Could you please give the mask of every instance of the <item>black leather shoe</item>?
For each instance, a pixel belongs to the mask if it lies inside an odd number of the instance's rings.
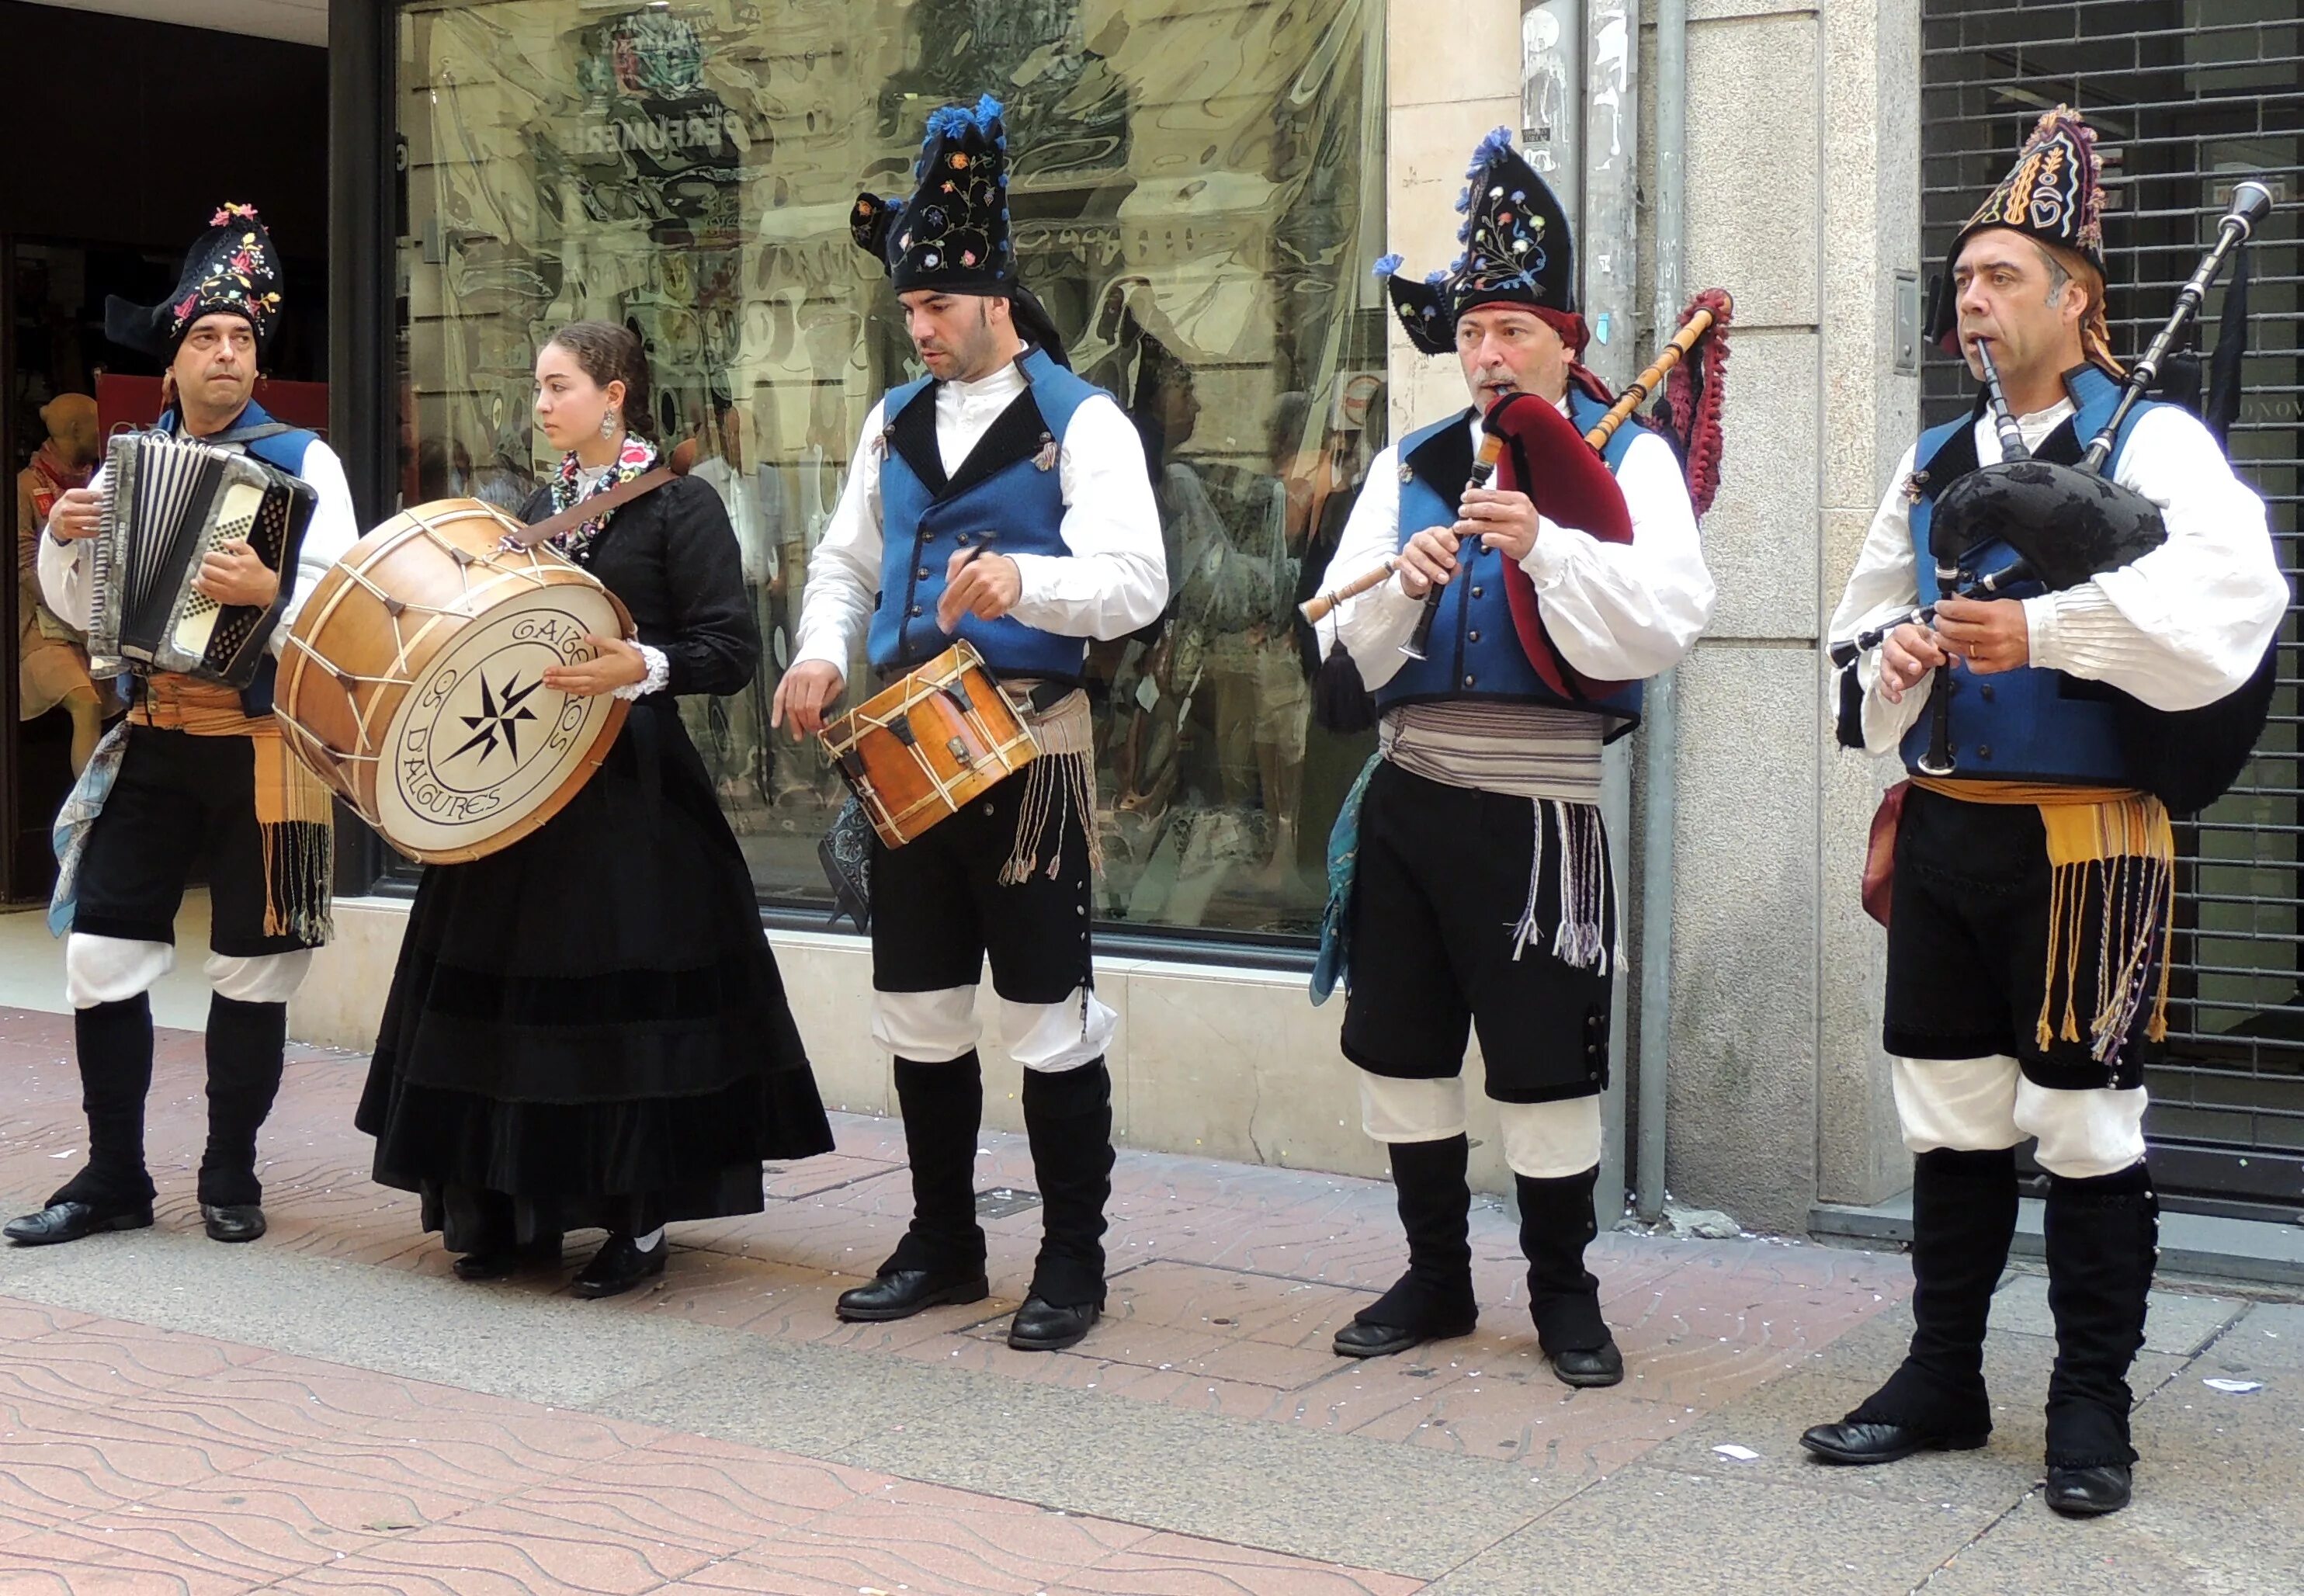
[[[102,1231],[122,1231],[148,1227],[154,1223],[153,1209],[148,1204],[135,1209],[104,1212],[83,1201],[67,1201],[52,1203],[38,1212],[18,1217],[0,1230],[11,1243],[27,1246],[66,1243]]]
[[[1395,1354],[1428,1341],[1457,1337],[1471,1334],[1477,1327],[1477,1315],[1461,1320],[1417,1325],[1391,1325],[1357,1317],[1335,1334],[1332,1346],[1336,1355],[1360,1359]]]
[[[2130,1504],[2132,1485],[2130,1466],[2117,1464],[2080,1467],[2049,1466],[2046,1491],[2046,1505],[2061,1515],[2077,1517],[2101,1515],[2119,1511]]]
[[[959,1276],[923,1269],[896,1269],[881,1272],[874,1280],[842,1294],[835,1304],[836,1316],[843,1321],[876,1322],[902,1320],[935,1306],[965,1304],[984,1301],[988,1295],[988,1279],[981,1273]]]
[[[200,1210],[206,1233],[210,1239],[224,1243],[248,1243],[261,1237],[267,1232],[267,1223],[260,1206],[254,1204],[216,1204],[201,1203]]]
[[[595,1300],[625,1293],[664,1272],[669,1250],[668,1238],[660,1236],[654,1246],[643,1252],[627,1235],[611,1235],[577,1276],[571,1287],[573,1296]]]
[[[1555,1377],[1563,1383],[1576,1388],[1607,1388],[1622,1383],[1625,1369],[1620,1350],[1612,1340],[1597,1348],[1569,1350],[1556,1354],[1551,1360]]]
[[[1898,1423],[1844,1421],[1812,1427],[1800,1437],[1800,1444],[1822,1462],[1841,1465],[1859,1466],[1890,1463],[1925,1450],[1973,1450],[1986,1445],[1988,1433],[1937,1434]]]
[[[1075,1306],[1055,1306],[1037,1296],[1028,1296],[1013,1317],[1007,1339],[1012,1349],[1055,1352],[1079,1344],[1100,1318],[1100,1306],[1092,1303]]]
[[[555,1233],[539,1241],[479,1249],[459,1255],[451,1266],[457,1278],[469,1281],[487,1281],[507,1278],[524,1267],[557,1268],[562,1257],[561,1237]]]

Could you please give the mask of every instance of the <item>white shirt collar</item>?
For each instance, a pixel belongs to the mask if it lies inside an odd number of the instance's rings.
[[[953,379],[940,384],[939,395],[964,407],[970,407],[990,401],[997,401],[1004,405],[1028,386],[1028,380],[1018,363],[1011,361],[986,377],[972,381]]]

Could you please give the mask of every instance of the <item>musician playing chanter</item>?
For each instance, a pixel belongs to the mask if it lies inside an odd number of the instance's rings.
[[[1588,332],[1575,308],[1573,240],[1558,200],[1500,129],[1479,146],[1470,172],[1463,255],[1451,271],[1421,282],[1397,276],[1398,256],[1378,263],[1411,341],[1426,354],[1456,352],[1474,407],[1414,432],[1375,459],[1330,568],[1350,573],[1399,557],[1396,576],[1335,610],[1339,643],[1355,658],[1382,713],[1379,752],[1358,813],[1357,875],[1346,906],[1353,950],[1342,1048],[1357,1069],[1365,1130],[1388,1147],[1410,1259],[1406,1275],[1335,1337],[1339,1354],[1376,1356],[1473,1329],[1463,1053],[1476,1028],[1517,1188],[1536,1331],[1559,1380],[1575,1386],[1614,1385],[1623,1370],[1582,1255],[1593,1235],[1613,978],[1621,941],[1615,878],[1599,810],[1603,743],[1636,723],[1639,682],[1680,660],[1704,627],[1714,600],[1688,491],[1670,446],[1636,424],[1617,430],[1605,451],[1634,527],[1631,543],[1610,543],[1542,517],[1525,493],[1468,488],[1483,411],[1506,394],[1537,395],[1587,431],[1607,409],[1607,391],[1580,361]],[[1426,659],[1402,656],[1434,583],[1443,591]],[[1512,585],[1532,596],[1540,635],[1531,643],[1515,628]],[[1537,666],[1531,648],[1584,678]]]
[[[1880,754],[1897,748],[1915,775],[1896,835],[1884,1031],[1902,1135],[1913,1153],[1914,1331],[1902,1367],[1842,1421],[1808,1430],[1803,1444],[1834,1464],[1882,1464],[1922,1449],[1982,1447],[1994,1423],[1981,1365],[1987,1316],[2017,1220],[2016,1145],[2032,1137],[2048,1177],[2045,1243],[2059,1349],[2046,1403],[2047,1505],[2071,1515],[2117,1511],[2130,1494],[2130,1363],[2141,1344],[2156,1243],[2156,1204],[2146,1161],[2144,1072],[2163,1033],[2173,844],[2167,810],[2139,788],[2113,719],[2113,688],[2159,710],[2193,709],[2230,695],[2255,672],[2288,600],[2258,497],[2237,480],[2208,430],[2181,409],[2146,402],[2130,413],[2106,474],[2160,509],[2167,541],[2132,564],[2037,598],[1944,600],[1933,625],[1901,624],[1842,674],[1840,740]],[[1935,335],[1956,334],[1972,371],[1987,340],[2018,428],[2035,459],[2071,463],[2113,412],[2122,375],[2107,343],[2097,160],[2092,129],[2061,106],[2042,117],[2014,167],[1953,242]],[[1933,569],[1930,523],[1948,488],[2000,452],[1984,395],[1972,415],[1927,430],[1896,469],[1829,630],[1838,644],[1913,606]],[[1932,695],[1947,691],[1953,777],[1926,776]]]
[[[720,497],[704,479],[678,475],[649,492],[585,517],[549,543],[617,594],[632,618],[637,638],[590,637],[593,658],[497,680],[471,740],[480,775],[501,781],[517,766],[519,741],[561,722],[570,699],[614,693],[631,707],[601,767],[546,824],[476,862],[428,867],[411,909],[356,1124],[377,1139],[376,1179],[422,1195],[422,1224],[441,1233],[461,1279],[494,1280],[526,1263],[557,1264],[564,1231],[597,1227],[608,1232],[570,1287],[579,1298],[614,1297],[664,1273],[667,1224],[761,1212],[764,1162],[830,1151],[831,1133],[761,921],[750,871],[676,708],[680,695],[740,693],[757,671],[762,644],[736,538]],[[648,366],[638,336],[614,323],[585,320],[560,329],[539,350],[535,366],[538,427],[563,458],[523,510],[530,523],[581,507],[654,470]]]
[[[780,685],[774,716],[799,734],[816,732],[841,692],[859,632],[883,679],[920,666],[963,638],[1012,692],[1029,692],[1040,758],[901,848],[872,847],[873,1038],[891,1052],[913,1179],[911,1227],[872,1281],[839,1299],[842,1318],[877,1321],[987,1296],[986,1241],[974,1210],[972,1172],[983,1100],[975,989],[987,954],[1011,1054],[1023,1065],[1022,1108],[1043,1205],[1043,1243],[1009,1343],[1031,1351],[1073,1346],[1097,1320],[1105,1301],[1103,1234],[1113,1160],[1111,1083],[1105,1056],[1117,1017],[1094,993],[1089,921],[1095,835],[1091,729],[1081,682],[1087,640],[1124,637],[1160,615],[1167,588],[1160,528],[1139,434],[1114,400],[1067,370],[1056,329],[1018,279],[1006,204],[1010,160],[997,102],[931,115],[909,205],[861,195],[852,221],[856,240],[888,269],[927,377],[892,390],[868,414],[839,504],[809,573],[793,666]]]
[[[96,1231],[150,1226],[155,1191],[144,1161],[143,1119],[154,1059],[149,989],[174,966],[174,924],[194,857],[205,855],[211,913],[207,1038],[208,1133],[197,1182],[206,1233],[220,1242],[250,1242],[265,1231],[256,1140],[282,1081],[287,1002],[329,931],[331,811],[328,794],[288,752],[271,712],[275,663],[268,655],[245,691],[168,673],[141,680],[127,724],[101,743],[66,806],[77,827],[52,923],[69,923],[65,971],[89,1131],[89,1162],[37,1212],[11,1221],[4,1234],[21,1245],[68,1242]],[[274,420],[251,397],[261,355],[282,308],[273,242],[252,208],[227,204],[188,252],[175,293],[151,309],[107,301],[106,333],[114,342],[166,363],[159,430],[248,454],[311,486],[318,497],[293,572],[271,571],[245,541],[228,542],[205,557],[197,589],[223,606],[269,606],[289,582],[285,613],[270,641],[275,653],[304,596],[359,535],[341,463],[319,437]],[[87,488],[61,496],[38,552],[40,582],[50,609],[74,627],[90,624],[94,539],[109,466]]]

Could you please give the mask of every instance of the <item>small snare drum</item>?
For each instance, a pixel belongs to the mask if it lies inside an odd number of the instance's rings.
[[[963,640],[826,727],[818,739],[850,785],[882,842],[893,849],[912,840],[1038,757],[1039,750],[1032,734],[970,642]]]

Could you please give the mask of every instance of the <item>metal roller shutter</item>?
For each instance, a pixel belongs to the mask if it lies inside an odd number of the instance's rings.
[[[2304,40],[2294,0],[2088,0],[2058,4],[2003,0],[1923,0],[1922,221],[1927,271],[1937,271],[1953,233],[2003,173],[2039,112],[2061,101],[2080,107],[2099,130],[2108,191],[2105,233],[2114,348],[2132,356],[2156,333],[2208,242],[2237,176],[2261,175],[2279,204],[2253,244],[2249,354],[2244,409],[2229,438],[2235,466],[2266,499],[2283,567],[2296,576],[2304,432],[2304,361],[2300,361],[2300,200],[2304,184]],[[2152,1073],[2150,1133],[2159,1185],[2184,1207],[2304,1221],[2304,800],[2300,785],[2300,725],[2304,725],[2304,657],[2294,608],[2283,630],[2280,688],[2257,757],[2233,793],[2179,831],[2181,873],[2169,1063]],[[1937,356],[1926,361],[1922,407],[1928,424],[1961,413],[1969,384],[1958,364]],[[2198,324],[2200,342],[2214,346],[2221,287]]]

